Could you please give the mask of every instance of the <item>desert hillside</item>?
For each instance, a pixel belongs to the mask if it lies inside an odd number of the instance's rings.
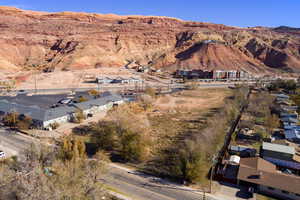
[[[180,68],[218,69],[243,69],[256,73],[279,70],[294,72],[300,72],[300,30],[288,27],[268,28],[263,27],[249,28],[241,28],[207,23],[183,21],[178,19],[163,17],[125,16],[65,12],[59,13],[54,13],[27,11],[9,7],[0,7],[0,71],[12,71],[29,70],[37,68],[45,71],[60,70],[107,67],[118,67],[130,64],[137,65],[149,65],[155,68],[162,68],[166,70],[174,70]]]

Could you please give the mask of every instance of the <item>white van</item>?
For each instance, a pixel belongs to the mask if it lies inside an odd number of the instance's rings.
[[[0,151],[0,159],[5,157],[5,153],[2,151]]]

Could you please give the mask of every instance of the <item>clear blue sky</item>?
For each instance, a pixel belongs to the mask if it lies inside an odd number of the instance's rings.
[[[77,11],[99,13],[113,13],[123,15],[132,15],[136,14],[141,15],[149,15],[168,16],[180,18],[186,20],[209,22],[245,27],[250,26],[277,26],[284,25],[296,27],[300,27],[300,0],[1,0],[0,5],[8,5],[18,7],[24,9],[55,12],[60,11]]]

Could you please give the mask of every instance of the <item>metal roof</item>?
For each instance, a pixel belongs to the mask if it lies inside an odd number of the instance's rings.
[[[283,117],[282,116],[281,121],[286,122],[298,123],[298,119],[290,117]]]
[[[289,99],[289,96],[284,94],[276,94],[272,95],[278,98]]]
[[[295,127],[295,129],[285,130],[284,133],[285,134],[285,138],[289,140],[296,139],[300,139],[300,133],[298,128],[298,131]]]
[[[76,108],[71,106],[60,106],[60,107],[49,109],[45,111],[43,121],[48,121],[50,120],[59,118],[75,112],[76,112]]]
[[[88,101],[74,104],[74,106],[78,107],[79,109],[84,110],[88,109],[94,106],[101,106],[105,105],[110,102],[114,102],[122,100],[122,97],[120,95],[113,93],[107,92],[103,94],[102,93],[102,97]]]
[[[295,153],[295,148],[290,146],[283,145],[271,143],[263,142],[262,147],[263,150],[267,150],[277,152],[285,153],[294,155]]]
[[[285,117],[298,118],[298,114],[294,113],[288,113],[282,112],[281,114],[280,112],[280,117]]]
[[[264,157],[264,159],[276,165],[278,165],[282,167],[285,167],[295,169],[300,170],[300,163],[295,162],[291,161],[287,161],[273,158],[268,157]]]
[[[6,100],[0,100],[0,111],[7,113],[16,112],[30,117],[35,120],[44,121],[46,121],[62,117],[69,113],[75,112],[76,108],[68,106],[61,106],[56,108],[44,109],[39,108],[34,106],[27,106],[14,103],[7,102]]]
[[[300,132],[300,126],[298,125],[284,125],[284,130],[290,130],[294,129],[295,130],[299,130]]]
[[[0,100],[0,111],[7,113],[18,112],[16,113],[27,115],[25,116],[30,116],[32,119],[41,120],[44,118],[45,110],[41,109],[37,107],[31,106],[26,106],[14,103],[9,102],[5,100]]]
[[[70,106],[66,105],[61,106],[54,108],[41,108],[38,106],[28,105],[24,105],[17,103],[9,101],[5,99],[0,100],[0,111],[7,113],[16,112],[20,114],[23,114],[30,117],[35,120],[44,121],[48,121],[50,120],[59,118],[70,114],[76,112],[77,108],[75,107],[77,107],[84,110],[90,108],[95,105],[98,106],[104,105],[108,103],[109,102],[114,102],[122,100],[121,96],[117,94],[108,92],[102,93],[102,97],[84,102],[71,105]]]

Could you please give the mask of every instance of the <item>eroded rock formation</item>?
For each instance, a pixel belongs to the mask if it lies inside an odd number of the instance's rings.
[[[156,68],[163,68],[167,70],[174,70],[178,68],[223,69],[241,69],[257,72],[271,71],[275,69],[298,72],[300,68],[300,30],[287,27],[269,28],[260,27],[252,28],[241,28],[207,23],[182,21],[178,19],[163,17],[121,16],[66,12],[60,13],[53,13],[26,11],[8,7],[0,7],[0,70],[18,70],[36,68],[46,71],[50,71],[54,69],[76,69],[100,67],[119,67],[134,62],[144,65],[150,65]]]

